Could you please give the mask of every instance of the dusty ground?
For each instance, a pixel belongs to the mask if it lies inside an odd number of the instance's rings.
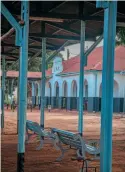
[[[52,145],[46,145],[42,150],[38,151],[35,150],[36,143],[31,143],[26,146],[25,161],[25,172],[67,172],[71,171],[74,172],[78,172],[81,166],[81,163],[71,160],[71,157],[75,155],[75,150],[71,150],[65,154],[65,157],[62,162],[58,163],[54,160],[59,156],[60,152],[56,150]],[[2,164],[1,163],[2,168],[2,172],[16,172],[17,144],[17,136],[16,134],[17,128],[16,124],[17,116],[16,117],[17,112],[5,111],[5,133],[2,137]],[[119,115],[115,114],[113,120],[113,172],[125,172],[125,117],[123,118]],[[61,111],[57,110],[54,110],[50,113],[45,111],[45,127],[56,127],[62,129],[73,131],[77,131],[77,123],[78,119],[77,112],[66,112],[65,110]],[[100,131],[100,118],[99,114],[89,114],[85,113],[84,118],[84,137],[87,139],[98,139]],[[27,118],[34,121],[39,121],[39,115],[40,113],[37,109],[32,112],[27,111]],[[95,166],[99,167],[99,162],[92,162],[89,166]]]

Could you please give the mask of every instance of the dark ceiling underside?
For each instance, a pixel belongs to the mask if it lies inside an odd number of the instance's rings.
[[[58,50],[68,39],[69,41],[67,45],[69,45],[80,42],[80,19],[86,20],[86,40],[95,41],[97,36],[101,35],[103,32],[103,15],[104,13],[102,9],[96,9],[96,2],[92,1],[93,2],[87,1],[83,2],[73,1],[31,1],[30,4],[30,12],[29,45],[29,57],[32,57],[42,49],[42,37],[47,37],[47,51]],[[2,47],[2,55],[5,55],[6,60],[11,63],[19,58],[19,47],[15,47],[15,33],[7,38],[1,43]],[[19,21],[21,10],[21,1],[3,1],[4,4],[17,20]],[[118,4],[118,9],[117,22],[125,23],[125,12],[124,8],[125,6],[125,2],[120,1]],[[12,27],[6,19],[1,15],[2,22],[1,20],[1,34],[3,35],[11,29]],[[42,21],[36,21],[38,17],[42,17],[48,21],[44,21],[45,25],[45,33],[42,32],[41,25]],[[56,19],[62,22],[56,22],[50,21]]]

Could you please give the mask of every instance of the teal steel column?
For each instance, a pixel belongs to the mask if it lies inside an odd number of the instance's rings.
[[[107,8],[104,9],[104,38],[103,57],[103,62],[102,81],[102,100],[101,119],[101,157],[100,162],[101,160],[100,167],[100,171],[103,172],[111,172],[112,170],[112,125],[113,105],[113,93],[114,73],[114,57],[115,45],[116,27],[117,7],[117,1],[109,1],[107,5],[108,5]]]
[[[27,77],[28,59],[28,44],[29,26],[29,2],[27,1],[21,1],[21,20],[25,21],[24,22],[24,26],[22,28],[22,42],[20,50],[20,63],[19,85],[19,102],[18,117],[19,121],[18,128],[18,147],[17,168],[17,172],[21,172],[24,171],[24,162],[25,144],[25,137],[26,123],[26,119],[27,101]]]
[[[83,106],[84,100],[83,102],[84,92],[84,73],[85,57],[84,51],[85,47],[84,49],[85,45],[85,22],[81,20],[81,33],[80,48],[80,73],[79,88],[79,113],[78,126],[78,130],[81,135],[82,135],[83,129]]]
[[[46,78],[45,74],[46,66],[46,38],[42,38],[42,70],[41,68],[42,73],[41,86],[41,108],[40,123],[41,127],[44,128],[44,114],[45,100],[45,84]]]
[[[3,133],[4,131],[3,132],[4,128],[4,103],[5,93],[4,95],[5,91],[5,57],[3,57],[2,60],[2,102],[1,100],[2,104],[2,108],[1,121],[1,129]]]

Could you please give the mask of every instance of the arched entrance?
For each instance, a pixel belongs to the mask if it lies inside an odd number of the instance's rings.
[[[51,105],[51,97],[52,93],[51,88],[51,83],[49,81],[46,85],[46,90],[47,88],[46,92],[47,100],[47,105]]]
[[[67,88],[67,82],[65,80],[63,83],[63,88],[62,86],[63,91],[62,89],[63,93],[63,97],[62,104],[62,108],[67,108],[67,93],[68,95]]]
[[[113,94],[113,102],[114,108],[113,106],[114,111],[118,111],[114,109],[118,109],[119,107],[118,108],[119,104],[117,100],[119,96],[119,86],[117,82],[117,81],[114,80]],[[99,106],[99,110],[101,110],[101,105],[102,91],[102,84],[101,82],[99,89],[99,95],[100,101]]]
[[[72,82],[71,94],[72,98],[71,96],[72,100],[71,98],[71,103],[72,107],[71,105],[72,109],[77,109],[77,83],[74,79]]]
[[[58,107],[59,103],[58,105],[59,95],[59,85],[57,81],[55,84],[55,107],[58,108]]]

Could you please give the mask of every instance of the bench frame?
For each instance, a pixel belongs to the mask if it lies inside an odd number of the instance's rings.
[[[30,142],[31,138],[31,137],[35,135],[35,136],[39,136],[40,140],[38,141],[40,141],[40,145],[35,149],[38,150],[39,150],[43,148],[44,143],[52,143],[57,150],[59,150],[59,146],[58,148],[56,144],[58,141],[58,140],[57,136],[48,131],[47,131],[40,127],[40,126],[37,122],[33,122],[28,120],[26,122],[26,136],[25,143],[28,144]],[[29,133],[30,130],[32,133]]]
[[[58,138],[58,143],[56,143],[59,148],[61,152],[61,156],[57,158],[57,161],[61,161],[63,159],[64,155],[65,152],[73,147],[77,150],[77,157],[81,159],[86,159],[86,153],[88,153],[92,155],[94,155],[94,157],[90,160],[100,159],[97,157],[100,153],[100,149],[95,147],[96,146],[91,146],[91,144],[99,144],[99,141],[94,141],[96,140],[89,141],[88,144],[80,134],[78,134],[71,132],[63,130],[60,130],[55,128],[51,128],[51,133],[56,134]],[[71,146],[67,149],[64,149],[62,145],[62,144],[68,145]],[[72,147],[72,145],[70,141],[71,138],[72,143],[74,143]],[[62,138],[64,139],[61,139],[61,136],[64,136],[64,135],[66,136]],[[66,140],[68,140],[67,144],[66,144]]]

